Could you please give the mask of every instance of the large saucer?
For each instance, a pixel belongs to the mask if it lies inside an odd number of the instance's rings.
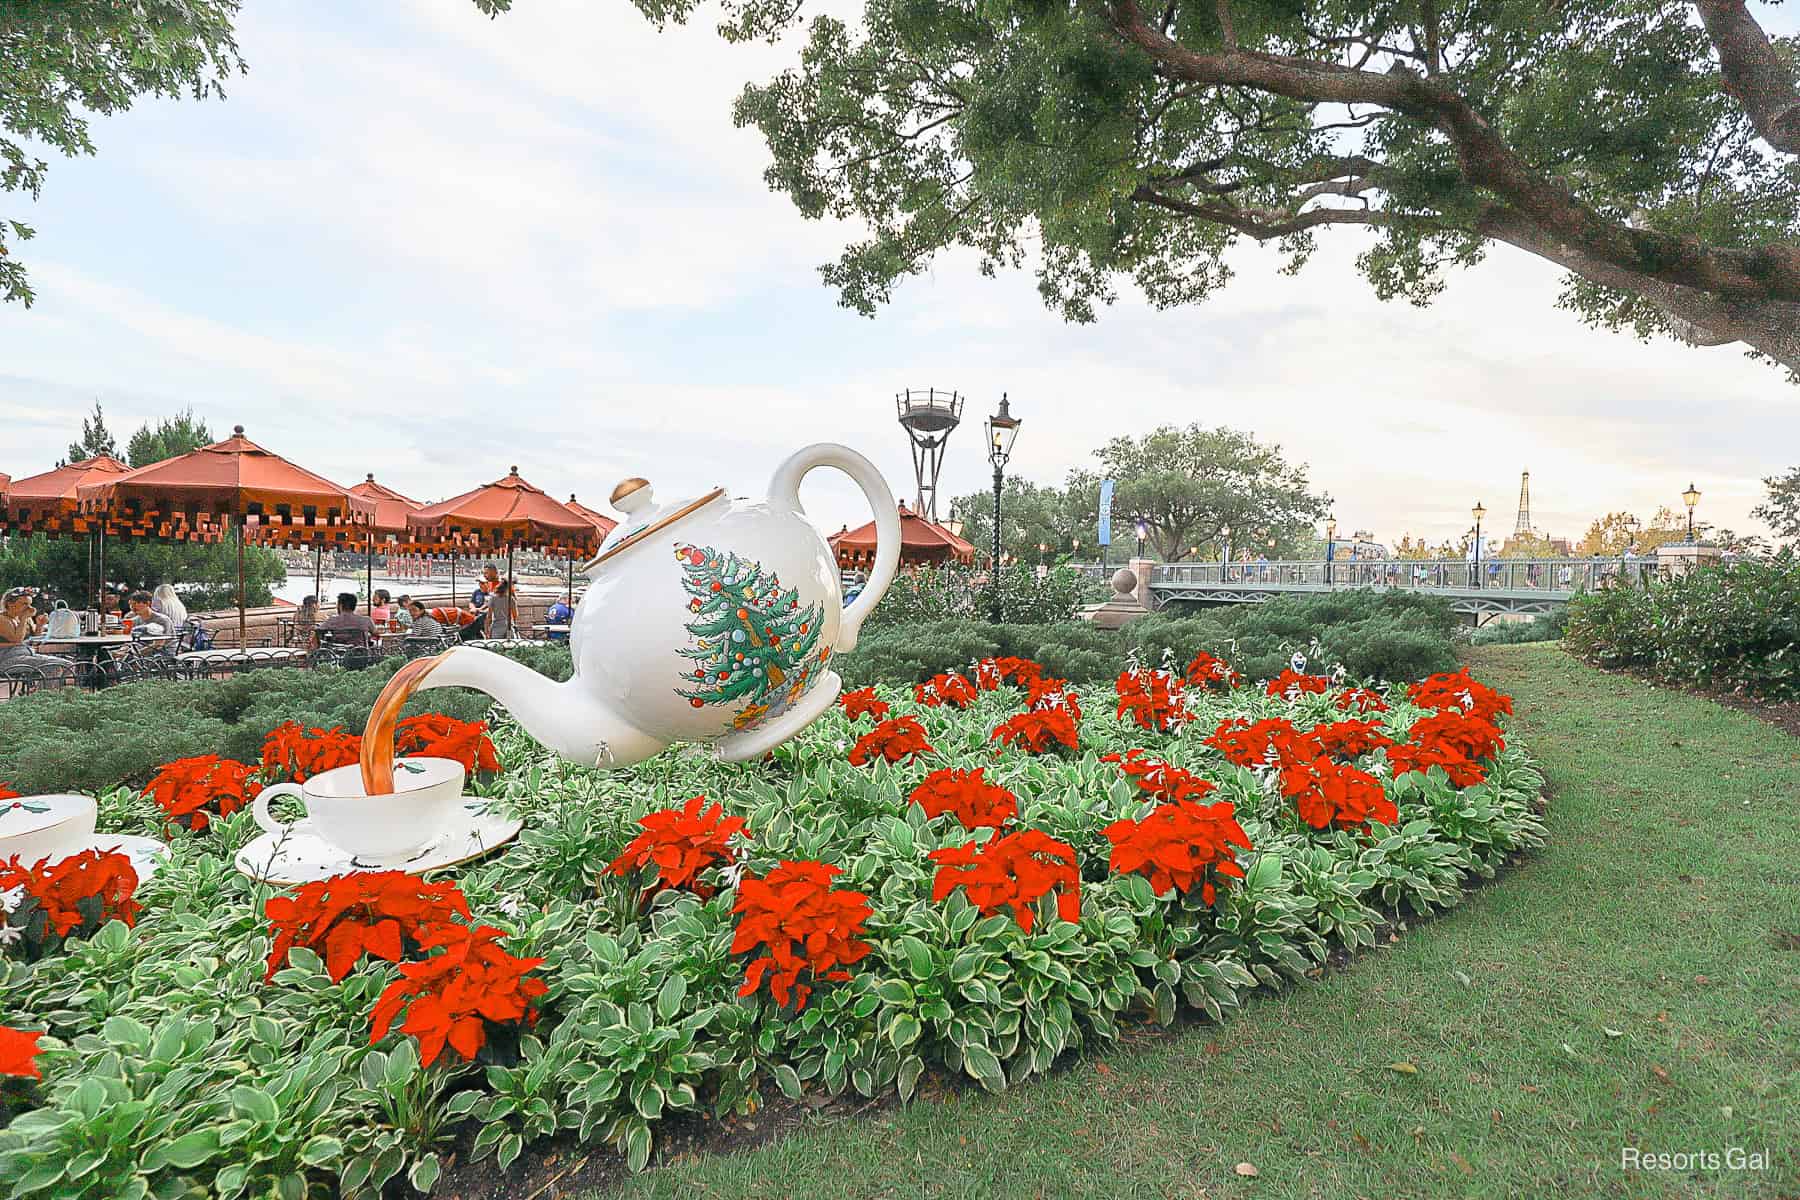
[[[403,861],[363,861],[322,838],[307,820],[299,821],[288,832],[263,834],[240,850],[235,861],[237,870],[255,880],[286,886],[313,882],[356,871],[401,870],[416,874],[466,863],[485,856],[514,839],[522,829],[523,820],[501,817],[484,801],[469,798],[463,805],[462,817],[457,826],[422,851]]]

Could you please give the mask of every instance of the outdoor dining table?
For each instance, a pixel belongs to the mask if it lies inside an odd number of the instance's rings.
[[[174,635],[135,635],[127,633],[68,636],[39,635],[26,641],[42,650],[46,647],[69,648],[90,667],[89,679],[96,688],[104,682],[103,673],[97,669],[99,663],[110,651],[135,644],[146,645],[162,645],[174,640]]]

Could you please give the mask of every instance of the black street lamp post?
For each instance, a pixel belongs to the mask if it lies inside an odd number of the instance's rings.
[[[1486,511],[1484,506],[1478,501],[1472,510],[1474,520],[1473,553],[1474,573],[1473,586],[1477,588],[1482,588],[1481,565],[1482,542],[1481,537],[1481,523]]]
[[[1330,516],[1326,522],[1326,537],[1324,579],[1326,586],[1331,586],[1333,582],[1333,565],[1335,554],[1335,537],[1336,525],[1335,516]]]
[[[1144,555],[1144,549],[1147,533],[1147,525],[1145,520],[1141,515],[1134,518],[1136,541],[1136,558],[1141,560]]]
[[[1690,481],[1689,488],[1683,493],[1683,497],[1687,512],[1687,530],[1686,541],[1691,545],[1694,541],[1694,511],[1701,494]]]
[[[998,625],[1002,620],[1001,579],[1001,509],[1004,469],[1022,421],[1011,415],[1007,396],[1004,392],[998,412],[987,419],[988,454],[993,470],[993,522],[991,578],[992,587],[991,620]]]

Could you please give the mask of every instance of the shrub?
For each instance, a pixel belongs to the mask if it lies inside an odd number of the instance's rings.
[[[1656,676],[1674,682],[1724,687],[1778,700],[1800,698],[1800,558],[1790,549],[1773,556],[1705,568],[1655,584],[1646,590],[1613,586],[1571,601],[1565,641],[1574,654],[1598,665],[1644,667]]]
[[[1471,640],[1475,645],[1535,643],[1562,639],[1566,625],[1566,609],[1560,607],[1551,614],[1537,616],[1525,621],[1493,622],[1474,631]]]
[[[986,572],[955,565],[908,568],[898,575],[871,615],[870,625],[907,625],[949,618],[983,619],[992,611],[993,585]],[[1067,567],[1052,568],[1040,580],[1034,568],[1021,564],[1002,569],[998,575],[1003,615],[1008,623],[1030,625],[1069,620],[1081,604],[1095,598],[1083,575]]]
[[[142,788],[165,762],[211,754],[248,763],[260,760],[265,733],[286,721],[327,729],[340,725],[353,732],[362,731],[375,698],[399,664],[396,658],[353,672],[334,668],[259,670],[221,680],[147,681],[122,685],[91,693],[70,689],[39,692],[0,704],[0,779],[21,793],[102,790],[123,784]],[[434,712],[464,720],[480,720],[493,704],[489,697],[465,688],[423,691],[406,706],[406,715]],[[507,653],[554,678],[567,679],[573,668],[566,647],[527,647]]]

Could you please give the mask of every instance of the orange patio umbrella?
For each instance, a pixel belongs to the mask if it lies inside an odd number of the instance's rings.
[[[618,524],[617,520],[580,503],[572,492],[565,507],[585,518],[595,526],[598,538],[602,541]],[[572,554],[569,558],[568,601],[572,606],[574,599],[573,595],[575,558]]]
[[[148,466],[77,487],[83,513],[105,513],[110,526],[148,536],[217,540],[227,523],[236,529],[238,544],[239,647],[245,645],[244,541],[345,541],[359,538],[374,517],[376,504],[249,441],[239,425],[230,438]]]
[[[920,514],[914,512],[902,501],[898,506],[902,539],[900,559],[902,566],[940,563],[951,561],[965,565],[973,564],[975,547],[945,526],[928,520]],[[876,526],[871,522],[854,530],[844,529],[827,539],[840,566],[846,569],[872,566],[876,547]]]
[[[366,587],[372,607],[373,599],[372,575],[375,538],[385,535],[388,542],[403,541],[408,532],[407,516],[422,507],[421,503],[377,482],[372,472],[368,473],[364,482],[351,486],[350,493],[372,501],[376,505],[366,541]],[[316,560],[316,577],[318,572],[318,565]]]
[[[594,523],[521,478],[515,465],[507,476],[447,500],[418,509],[407,516],[411,543],[424,549],[451,554],[453,573],[456,554],[507,552],[509,582],[513,575],[513,552],[523,549],[568,557],[592,555],[601,538]]]
[[[95,540],[90,547],[89,578],[93,582],[94,556],[97,549],[100,587],[104,587],[104,537],[107,529],[103,518],[82,513],[77,490],[83,484],[128,473],[132,468],[114,457],[103,454],[11,482],[0,502],[0,526],[10,532],[65,537],[89,535]]]

